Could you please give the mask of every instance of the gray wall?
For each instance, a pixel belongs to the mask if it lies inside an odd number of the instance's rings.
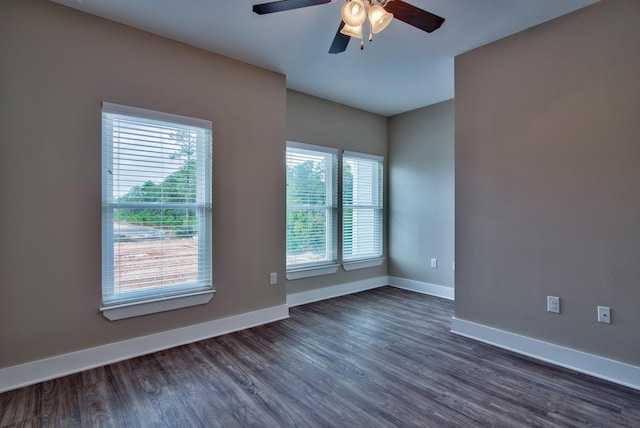
[[[285,171],[286,77],[44,1],[6,0],[0,1],[0,278],[0,368],[68,352],[269,307],[285,304],[285,219]],[[210,304],[109,323],[98,311],[101,301],[101,105],[102,100],[213,120],[214,286],[218,292]],[[271,271],[279,272],[280,285],[268,286]]]
[[[387,156],[387,119],[382,116],[356,109],[291,90],[287,90],[287,129],[286,134],[288,140],[337,148],[347,150],[385,156],[385,167],[388,168]],[[387,271],[386,260],[382,266],[346,272],[340,268],[335,274],[295,280],[287,281],[287,293],[293,293],[377,277],[386,275]],[[338,253],[340,256],[341,239],[338,243]]]
[[[392,276],[450,287],[454,286],[453,262],[454,258],[454,101],[450,100],[389,118],[389,257],[388,273]],[[429,266],[431,258],[438,258],[438,266],[435,270]]]
[[[590,7],[457,57],[456,62],[456,317],[640,366],[640,201],[640,3],[636,0],[605,0]],[[545,295],[561,296],[563,313],[557,315],[546,312]],[[596,305],[611,306],[613,325],[596,323]]]

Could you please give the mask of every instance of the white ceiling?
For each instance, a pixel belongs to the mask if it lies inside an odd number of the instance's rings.
[[[237,0],[51,0],[65,5],[271,70],[285,74],[289,88],[379,114],[389,116],[449,99],[454,97],[454,56],[591,4],[599,0],[405,0],[414,5],[447,19],[441,28],[429,34],[396,19],[370,43],[365,41],[365,49],[360,51],[358,39],[352,39],[346,51],[335,56],[327,53],[340,22],[341,0],[327,4],[261,16],[252,12],[251,5],[267,1]]]

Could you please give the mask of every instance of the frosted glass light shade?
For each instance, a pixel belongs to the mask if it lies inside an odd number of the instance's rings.
[[[367,13],[365,6],[362,0],[350,0],[343,5],[341,12],[341,16],[346,25],[353,27],[357,27],[362,25],[366,19]]]
[[[368,16],[371,24],[372,33],[376,34],[382,31],[389,25],[393,18],[393,14],[387,12],[384,8],[379,5],[374,5],[369,8]]]
[[[346,23],[340,31],[341,33],[345,35],[362,39],[362,27],[361,25],[357,26],[351,26],[347,24]]]

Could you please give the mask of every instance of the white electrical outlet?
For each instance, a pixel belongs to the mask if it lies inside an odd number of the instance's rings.
[[[603,323],[611,323],[610,312],[610,307],[598,306],[597,308],[598,322]]]
[[[560,313],[560,298],[555,296],[547,296],[547,311],[549,312],[556,313]]]
[[[270,285],[276,285],[277,283],[277,272],[271,272],[270,275]]]
[[[431,260],[430,264],[431,268],[437,268],[437,259],[435,258],[431,258]]]

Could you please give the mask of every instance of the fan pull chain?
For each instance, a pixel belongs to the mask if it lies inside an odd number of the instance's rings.
[[[370,28],[369,37],[368,39],[370,43],[373,39],[372,26],[370,22],[369,25],[369,30]],[[365,49],[364,48],[364,43],[362,39],[361,40],[361,50]],[[371,3],[369,3],[369,8],[371,5]]]

